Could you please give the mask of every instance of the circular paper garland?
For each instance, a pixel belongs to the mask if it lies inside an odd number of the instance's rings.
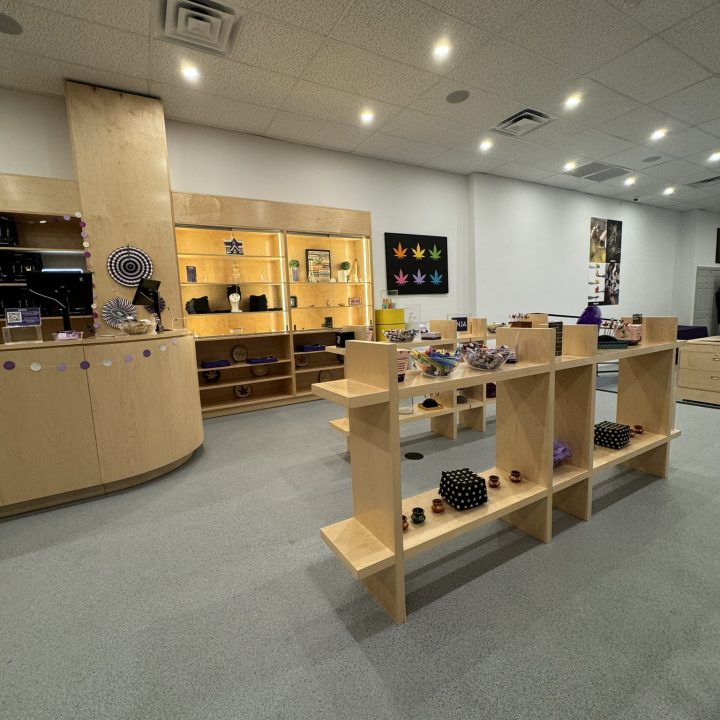
[[[134,305],[125,298],[118,296],[107,301],[102,307],[101,313],[103,321],[109,326],[115,328],[120,327],[120,324],[130,319],[137,320],[137,311]]]
[[[108,274],[119,284],[129,287],[136,287],[142,279],[151,278],[153,271],[153,265],[149,256],[143,251],[132,246],[128,245],[113,250],[108,257],[107,264]]]

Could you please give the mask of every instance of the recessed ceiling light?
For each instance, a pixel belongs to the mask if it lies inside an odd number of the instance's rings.
[[[574,161],[569,161],[564,165],[563,170],[566,172],[572,171],[572,170],[576,169],[577,165]]]
[[[630,176],[624,180],[624,185],[627,186],[633,186],[636,182],[636,177],[632,176]]]
[[[582,96],[577,94],[569,96],[565,101],[564,105],[566,109],[574,109],[580,104],[582,100]]]
[[[451,50],[450,45],[445,41],[439,41],[435,46],[433,50],[433,55],[436,60],[442,61],[448,58]]]
[[[708,161],[711,162],[716,162],[720,160],[720,151],[716,151],[718,152],[714,152],[709,156]]]
[[[446,100],[448,103],[455,104],[463,102],[468,99],[469,95],[469,91],[465,90],[457,90],[452,92],[447,95]]]
[[[488,151],[493,146],[493,142],[488,139],[482,140],[479,146],[479,149],[484,152]]]
[[[192,65],[187,64],[182,67],[181,72],[185,79],[193,82],[199,79],[200,75],[198,68]]]
[[[667,128],[659,128],[652,133],[650,137],[651,140],[655,141],[663,139],[667,133]]]
[[[361,113],[360,118],[362,123],[367,125],[373,122],[375,115],[373,111],[369,110],[366,110]]]
[[[6,14],[0,12],[0,33],[12,35],[20,35],[23,31],[23,27],[17,20]]]
[[[671,195],[675,192],[675,188],[671,186],[666,188],[663,191],[663,195]]]

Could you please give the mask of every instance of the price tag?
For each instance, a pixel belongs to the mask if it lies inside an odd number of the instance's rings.
[[[40,308],[35,307],[33,308],[26,308],[6,309],[6,327],[41,327],[41,313]]]

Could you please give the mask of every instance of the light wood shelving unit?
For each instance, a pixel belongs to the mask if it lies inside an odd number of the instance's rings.
[[[344,376],[343,359],[327,351],[303,351],[302,345],[334,346],[336,332],[346,326],[371,326],[373,297],[368,213],[234,198],[174,193],[179,281],[185,326],[195,334],[203,416],[210,417],[317,399],[310,386],[320,380],[337,380]],[[214,368],[201,368],[202,360],[231,359],[232,347],[243,345],[250,357],[276,356],[278,362],[266,364],[267,374],[258,377],[258,366],[237,362],[220,370],[220,379],[208,383],[205,373]],[[306,252],[309,248],[330,251],[332,281],[312,282],[307,273]],[[346,259],[352,264],[357,258],[357,282],[338,282],[339,263]],[[188,314],[184,306],[191,298],[207,296],[212,313]],[[241,312],[231,313],[227,294],[229,285],[241,286]],[[269,311],[249,311],[249,296],[265,294]],[[226,255],[224,242],[233,238],[242,244],[243,255]],[[251,391],[247,397],[236,397],[235,388],[245,384]],[[290,259],[299,260],[297,281],[293,280]],[[190,282],[189,265],[195,268],[195,282]],[[350,298],[360,297],[360,305],[350,305]],[[248,224],[236,224],[240,218]]]
[[[677,399],[720,405],[720,336],[713,336],[689,341],[680,348],[679,355],[679,368],[677,382]]]
[[[555,331],[544,328],[498,328],[497,344],[518,342],[519,363],[484,372],[461,366],[447,378],[430,378],[413,371],[402,384],[397,381],[395,348],[385,343],[348,342],[346,357],[346,379],[312,385],[314,393],[347,409],[348,417],[333,424],[348,427],[351,456],[353,516],[321,529],[321,537],[396,622],[406,620],[404,560],[499,518],[543,542],[550,542],[553,507],[586,520],[591,516],[593,475],[611,465],[623,464],[660,477],[667,477],[669,442],[680,434],[674,429],[673,362],[677,319],[645,317],[643,344],[626,350],[598,351],[596,327],[565,326],[562,356],[555,357]],[[497,474],[502,477],[500,489],[488,488],[489,502],[475,509],[458,512],[449,507],[439,516],[428,511],[437,488],[403,499],[400,475],[400,417],[396,410],[402,397],[433,393],[455,395],[457,388],[480,392],[488,382],[497,383],[496,457],[493,467],[475,469],[482,475]],[[645,432],[618,451],[593,446],[596,365],[611,356],[620,360],[617,422],[645,425]],[[569,444],[572,454],[570,463],[553,468],[552,447],[554,437]],[[401,514],[409,516],[414,506],[426,508],[427,521],[402,532]],[[524,481],[513,485],[508,479],[510,469],[521,469]],[[439,423],[449,416],[454,427],[458,427],[451,413],[432,420]]]

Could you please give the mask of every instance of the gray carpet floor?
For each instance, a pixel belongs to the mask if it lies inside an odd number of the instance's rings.
[[[720,575],[719,410],[678,404],[677,424],[685,433],[673,445],[671,478],[659,481],[617,468],[595,487],[594,517],[587,524],[556,513],[553,542],[545,546],[498,521],[408,562],[408,623],[396,627],[321,542],[319,528],[351,514],[349,468],[344,439],[325,424],[338,411],[324,401],[207,421],[205,446],[187,465],[167,477],[118,495],[0,522],[0,719],[7,720],[194,720],[463,718],[502,720],[715,720],[720,717]],[[494,458],[494,423],[484,435],[464,430],[455,444],[410,425],[403,449],[424,452],[423,461],[402,461],[405,496],[435,485],[441,468],[491,465]],[[597,393],[598,418],[614,418],[615,394]]]

